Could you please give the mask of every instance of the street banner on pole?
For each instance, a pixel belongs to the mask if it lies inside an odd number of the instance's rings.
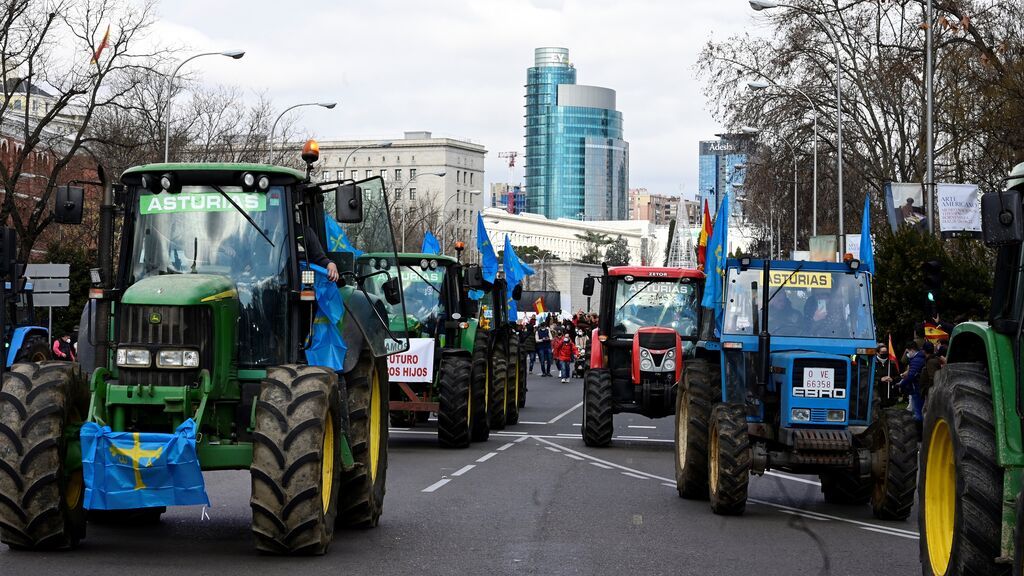
[[[891,182],[884,185],[887,214],[891,229],[895,233],[900,225],[908,225],[918,227],[922,230],[927,230],[927,219],[924,202],[923,186],[919,183],[905,183]]]
[[[938,215],[942,238],[960,237],[981,238],[981,221],[980,198],[978,186],[971,184],[960,184],[939,183],[937,187]]]

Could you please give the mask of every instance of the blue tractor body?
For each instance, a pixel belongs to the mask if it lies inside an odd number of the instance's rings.
[[[16,362],[29,360],[38,361],[50,358],[49,345],[49,330],[45,327],[35,325],[34,311],[32,299],[33,286],[31,282],[25,282],[21,289],[15,293],[11,293],[12,286],[10,282],[5,282],[5,288],[8,292],[6,299],[8,306],[4,327],[5,367],[8,368]]]

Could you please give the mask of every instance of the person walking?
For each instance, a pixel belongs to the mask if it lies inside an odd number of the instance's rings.
[[[537,357],[537,348],[535,322],[535,317],[531,317],[524,327],[523,334],[523,344],[524,350],[528,357],[528,371],[532,376],[534,369],[535,361]]]
[[[540,364],[541,376],[546,377],[550,377],[552,354],[551,330],[546,323],[542,323],[536,330],[535,339],[535,343],[536,352],[539,358]]]
[[[75,361],[76,357],[73,345],[71,343],[71,338],[69,334],[64,334],[53,342],[53,346],[52,350],[54,358],[67,361]]]
[[[555,342],[553,346],[554,355],[558,363],[560,373],[561,383],[567,383],[570,381],[571,367],[576,355],[578,354],[578,350],[570,334],[566,332],[561,335]]]
[[[898,393],[893,387],[893,375],[895,371],[894,363],[889,353],[888,346],[883,343],[879,343],[876,351],[875,360],[875,389],[880,401],[881,408],[886,408],[895,404],[898,397]]]
[[[906,346],[907,370],[901,375],[901,379],[898,384],[898,388],[908,394],[911,400],[911,405],[919,436],[923,417],[923,405],[920,386],[920,379],[926,363],[926,357],[915,341],[911,340]]]

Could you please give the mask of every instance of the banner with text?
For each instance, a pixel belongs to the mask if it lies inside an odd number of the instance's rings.
[[[435,347],[434,338],[412,338],[408,340],[410,346],[408,351],[388,356],[388,366],[389,380],[397,382],[431,382],[433,378],[433,367]]]
[[[942,238],[959,237],[966,237],[981,238],[981,224],[980,193],[977,185],[969,184],[958,184],[939,183],[937,187],[938,215]]]

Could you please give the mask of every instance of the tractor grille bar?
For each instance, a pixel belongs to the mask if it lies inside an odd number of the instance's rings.
[[[147,369],[120,368],[120,379],[122,384],[133,385],[182,386],[198,383],[199,370],[212,367],[213,331],[210,309],[205,306],[168,306],[127,304],[119,306],[121,312],[118,316],[118,345],[148,348],[152,353],[153,365]],[[157,351],[162,348],[175,348],[179,347],[198,348],[200,353],[200,369],[159,369],[155,367]],[[159,322],[150,321],[158,315]]]

